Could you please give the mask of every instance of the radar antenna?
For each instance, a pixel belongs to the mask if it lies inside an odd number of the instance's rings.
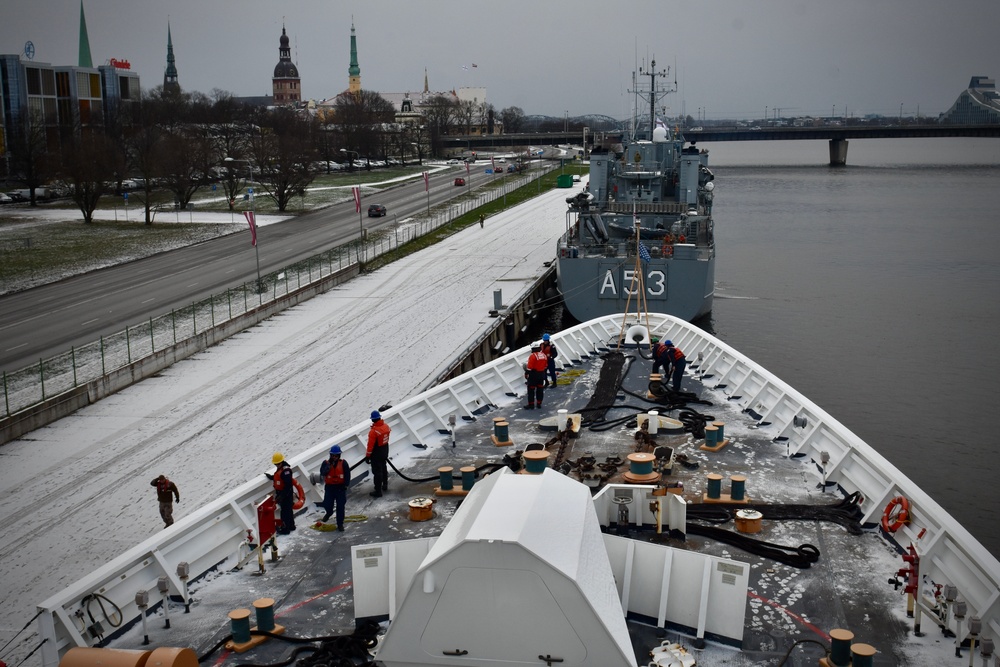
[[[668,79],[671,70],[669,66],[660,70],[656,70],[656,60],[652,59],[648,68],[641,66],[637,69],[640,77],[644,76],[649,78],[649,85],[648,89],[635,83],[636,78],[633,72],[633,81],[634,89],[628,92],[633,93],[637,99],[633,120],[633,141],[636,137],[640,121],[639,116],[638,99],[649,104],[649,126],[650,138],[652,138],[652,131],[656,124],[656,108],[658,101],[669,94],[677,91],[676,75],[672,86],[658,88],[657,78]]]

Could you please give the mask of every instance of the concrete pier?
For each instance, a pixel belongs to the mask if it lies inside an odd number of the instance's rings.
[[[842,166],[846,165],[848,146],[849,141],[846,139],[831,139],[829,142],[830,166]]]

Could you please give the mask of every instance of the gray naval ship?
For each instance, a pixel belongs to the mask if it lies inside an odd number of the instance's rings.
[[[708,167],[708,152],[686,144],[680,128],[672,129],[656,115],[657,102],[677,87],[666,90],[657,87],[657,78],[666,77],[667,71],[656,72],[654,60],[649,71],[639,70],[639,76],[648,78],[648,87],[633,87],[637,102],[629,133],[606,140],[591,151],[589,181],[583,191],[568,199],[567,230],[558,242],[557,257],[558,287],[568,311],[578,321],[639,309],[664,313],[692,321],[712,311],[716,254],[712,214],[714,176]],[[644,117],[648,100],[648,118]]]

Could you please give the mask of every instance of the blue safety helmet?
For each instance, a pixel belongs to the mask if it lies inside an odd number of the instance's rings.
[[[378,410],[374,410],[373,412],[372,410],[370,417],[372,421],[377,421],[381,419],[381,416]]]
[[[544,333],[546,334],[543,334],[542,339],[543,341],[547,342],[550,340],[550,336],[548,333]]]
[[[335,445],[333,446],[332,446],[329,452],[332,455],[337,454],[335,455],[339,455],[343,452],[342,451],[339,445]]]
[[[671,340],[667,340],[663,342],[664,345],[668,347],[672,347],[673,345],[672,341]]]

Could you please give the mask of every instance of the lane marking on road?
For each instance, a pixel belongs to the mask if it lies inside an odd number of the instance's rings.
[[[85,326],[91,323],[95,322],[99,320],[99,318],[94,318],[94,319],[81,323],[80,327],[81,326]]]

